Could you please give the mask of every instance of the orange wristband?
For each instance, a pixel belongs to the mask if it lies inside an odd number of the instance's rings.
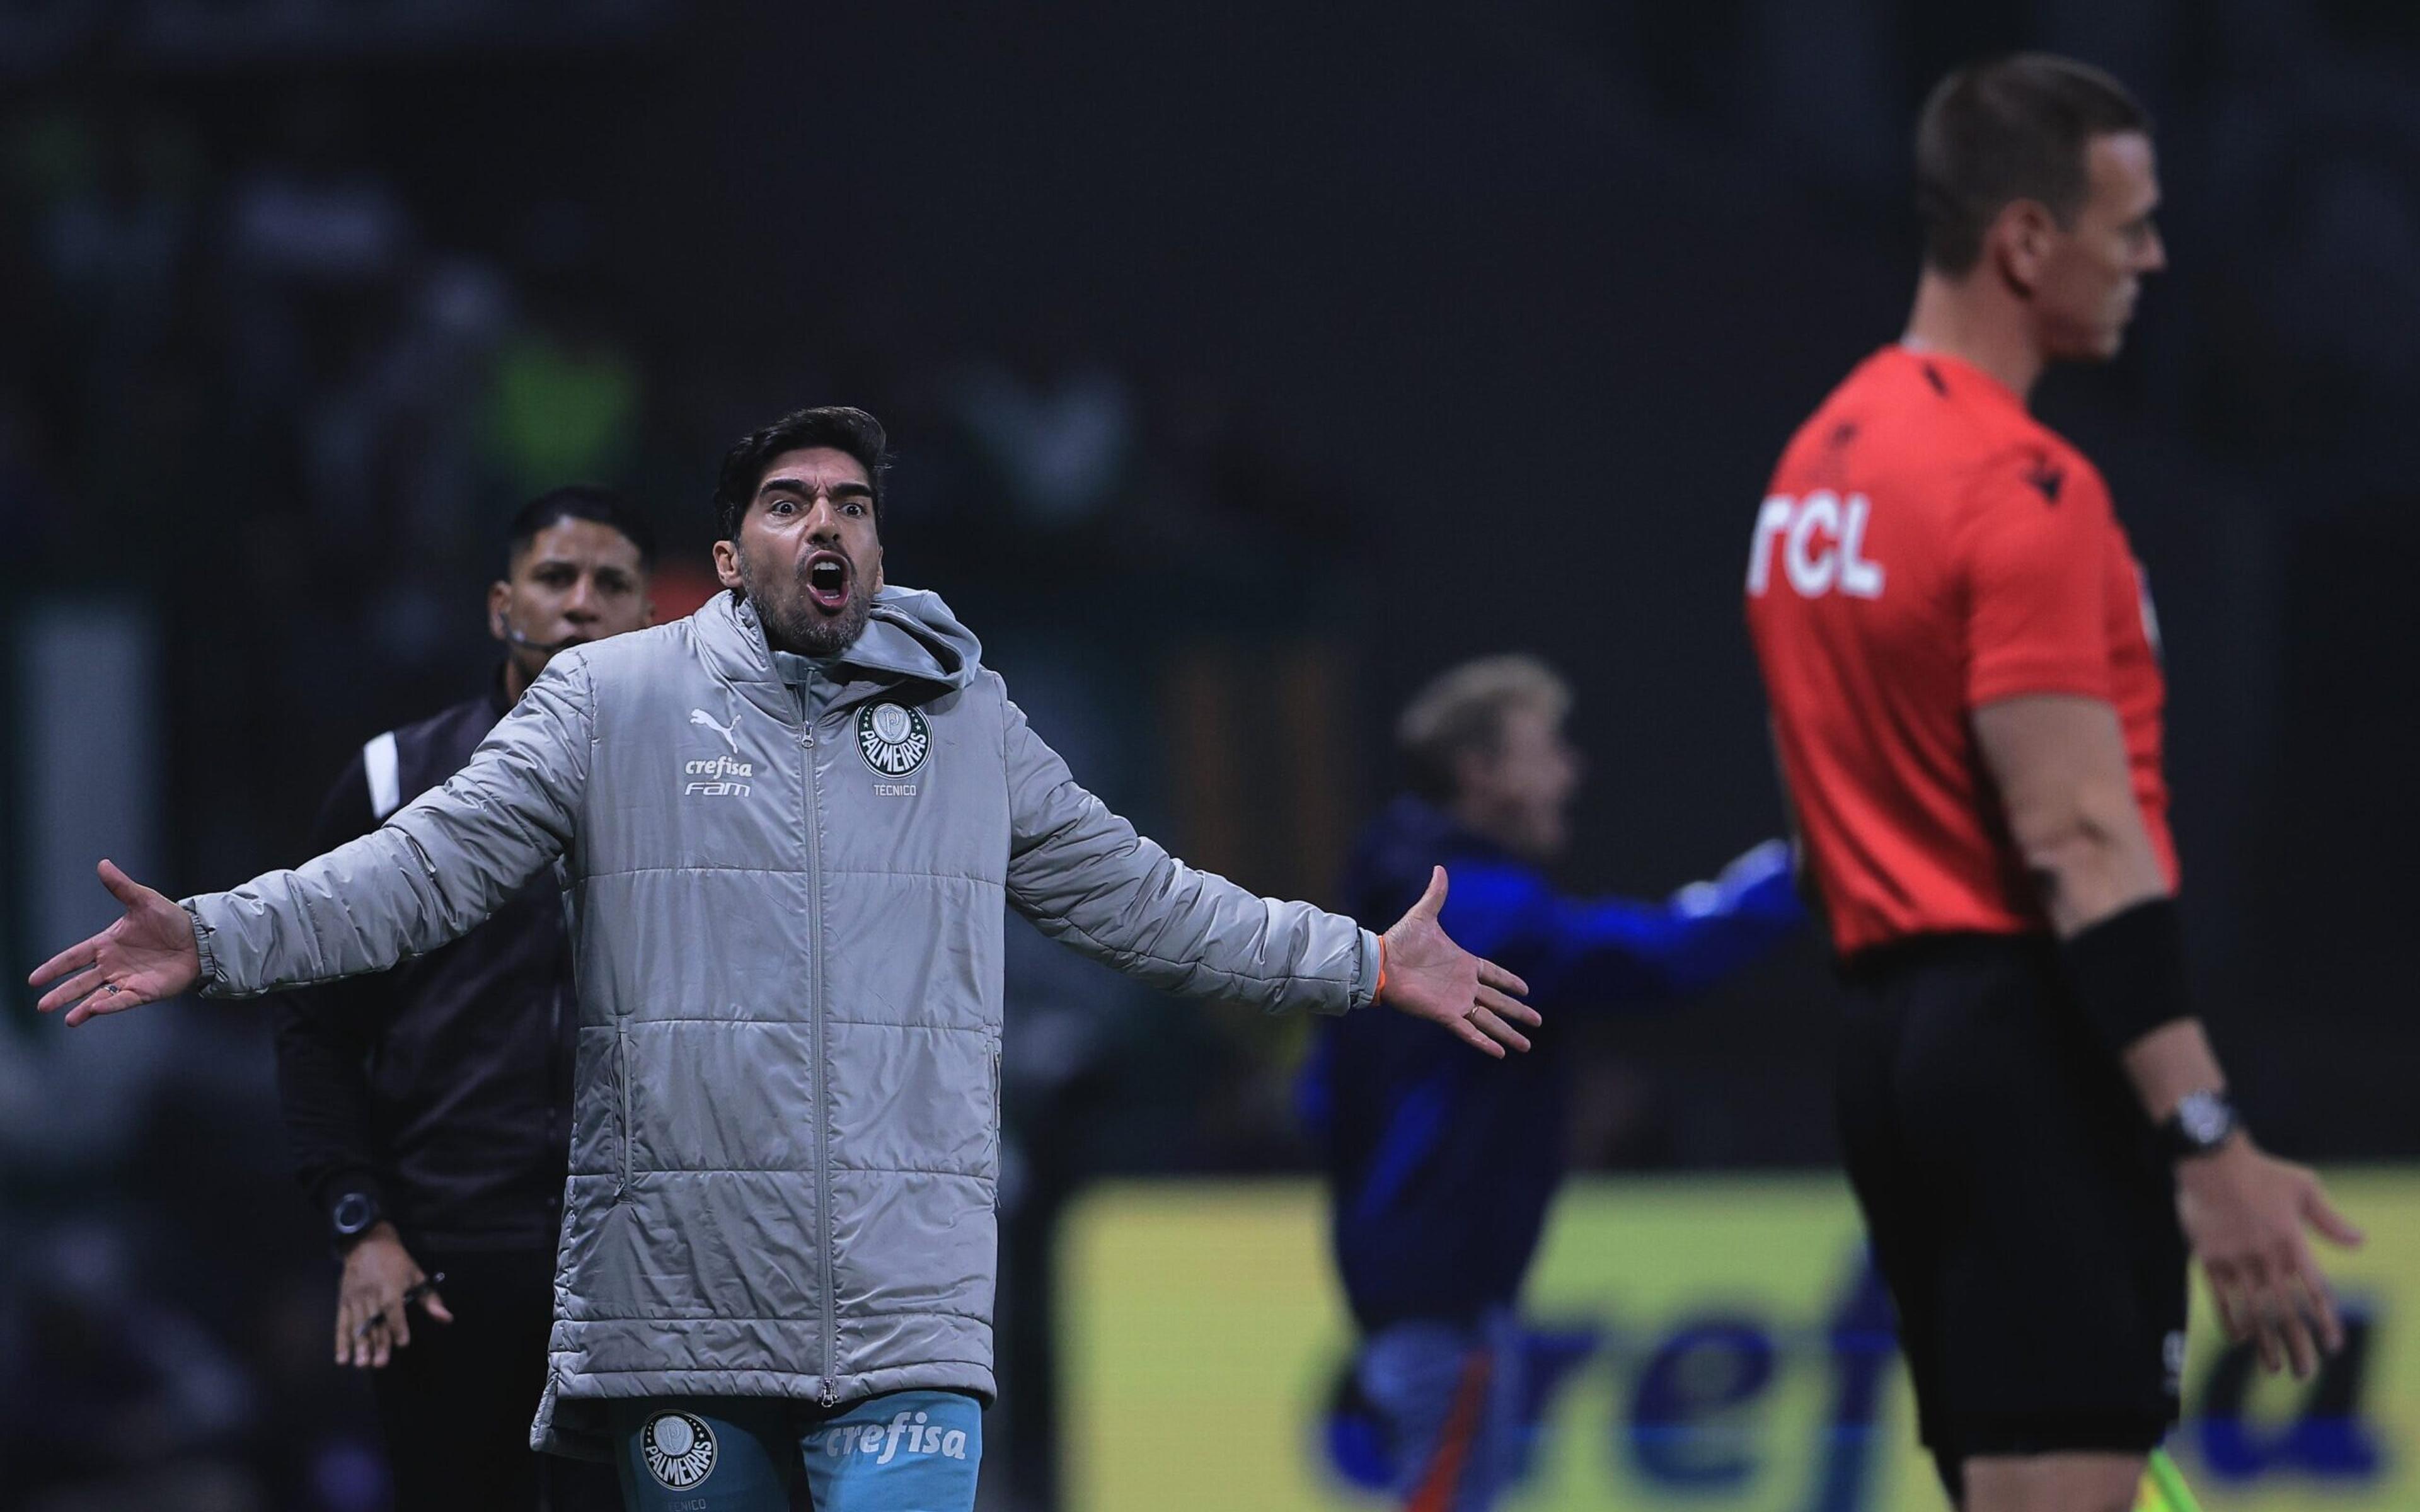
[[[1388,979],[1387,961],[1387,941],[1382,933],[1379,943],[1380,964],[1376,982],[1373,988],[1373,1002],[1377,1001],[1383,995]]]

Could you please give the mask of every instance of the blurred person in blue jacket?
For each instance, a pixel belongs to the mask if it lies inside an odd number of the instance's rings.
[[[1354,1015],[1325,1024],[1300,1088],[1306,1120],[1325,1144],[1334,1254],[1361,1341],[1347,1389],[1355,1420],[1376,1428],[1373,1458],[1414,1512],[1463,1512],[1486,1506],[1519,1472],[1525,1394],[1515,1302],[1564,1166],[1568,1024],[1554,1009],[1621,1011],[1695,994],[1754,959],[1804,922],[1785,842],[1771,840],[1662,902],[1569,896],[1554,888],[1546,871],[1564,852],[1583,763],[1562,733],[1572,696],[1563,678],[1533,656],[1509,656],[1468,661],[1439,675],[1406,706],[1396,730],[1412,785],[1370,825],[1351,859],[1339,901],[1359,917],[1380,917],[1419,898],[1438,860],[1452,878],[1443,918],[1455,938],[1524,977],[1547,1023],[1533,1035],[1541,1053],[1497,1061],[1468,1056],[1450,1036],[1400,1016]]]

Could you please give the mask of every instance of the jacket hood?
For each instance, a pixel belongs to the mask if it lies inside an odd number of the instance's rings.
[[[980,644],[975,635],[959,621],[939,594],[928,591],[887,586],[876,593],[873,612],[863,632],[838,658],[842,665],[889,680],[915,679],[954,691],[970,685],[980,672]]]
[[[923,683],[934,693],[956,692],[971,684],[982,671],[980,642],[936,593],[888,585],[876,594],[872,614],[859,639],[833,659],[851,673],[850,682],[890,687],[902,683]],[[779,690],[783,682],[754,607],[727,592],[716,595],[694,614],[695,636],[709,665],[718,676],[738,687]]]

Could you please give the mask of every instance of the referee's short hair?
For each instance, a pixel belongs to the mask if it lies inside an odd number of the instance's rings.
[[[855,458],[865,471],[872,492],[872,505],[877,524],[881,516],[885,480],[891,458],[884,428],[869,412],[852,407],[830,406],[797,410],[741,439],[729,449],[721,463],[714,501],[719,539],[735,541],[767,468],[781,455],[802,449],[829,446]]]
[[[1493,754],[1501,745],[1505,713],[1514,707],[1534,707],[1559,722],[1568,712],[1572,699],[1568,682],[1540,658],[1523,653],[1467,660],[1435,676],[1408,702],[1397,720],[1395,735],[1414,792],[1434,803],[1450,803],[1456,795],[1458,762],[1467,754]]]
[[[514,515],[506,529],[506,575],[539,533],[567,519],[582,519],[604,525],[624,536],[637,550],[642,573],[652,571],[657,556],[657,541],[652,528],[627,498],[610,488],[579,483],[551,489],[529,501]]]
[[[1945,275],[1962,276],[1978,265],[1989,225],[2006,206],[2020,199],[2041,203],[2062,226],[2070,225],[2088,196],[2087,147],[2096,136],[2150,131],[2149,115],[2123,85],[2101,69],[2053,54],[2033,53],[1998,57],[1953,71],[1936,85],[1922,109],[1915,140],[1916,207],[1923,229],[1925,263]]]

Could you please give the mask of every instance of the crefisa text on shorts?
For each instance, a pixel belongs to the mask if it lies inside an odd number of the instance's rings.
[[[927,1412],[902,1411],[888,1423],[845,1424],[822,1428],[808,1438],[809,1452],[819,1449],[830,1458],[860,1454],[872,1457],[876,1464],[888,1464],[903,1454],[911,1458],[933,1457],[962,1460],[969,1455],[969,1438],[965,1430],[929,1426]]]

